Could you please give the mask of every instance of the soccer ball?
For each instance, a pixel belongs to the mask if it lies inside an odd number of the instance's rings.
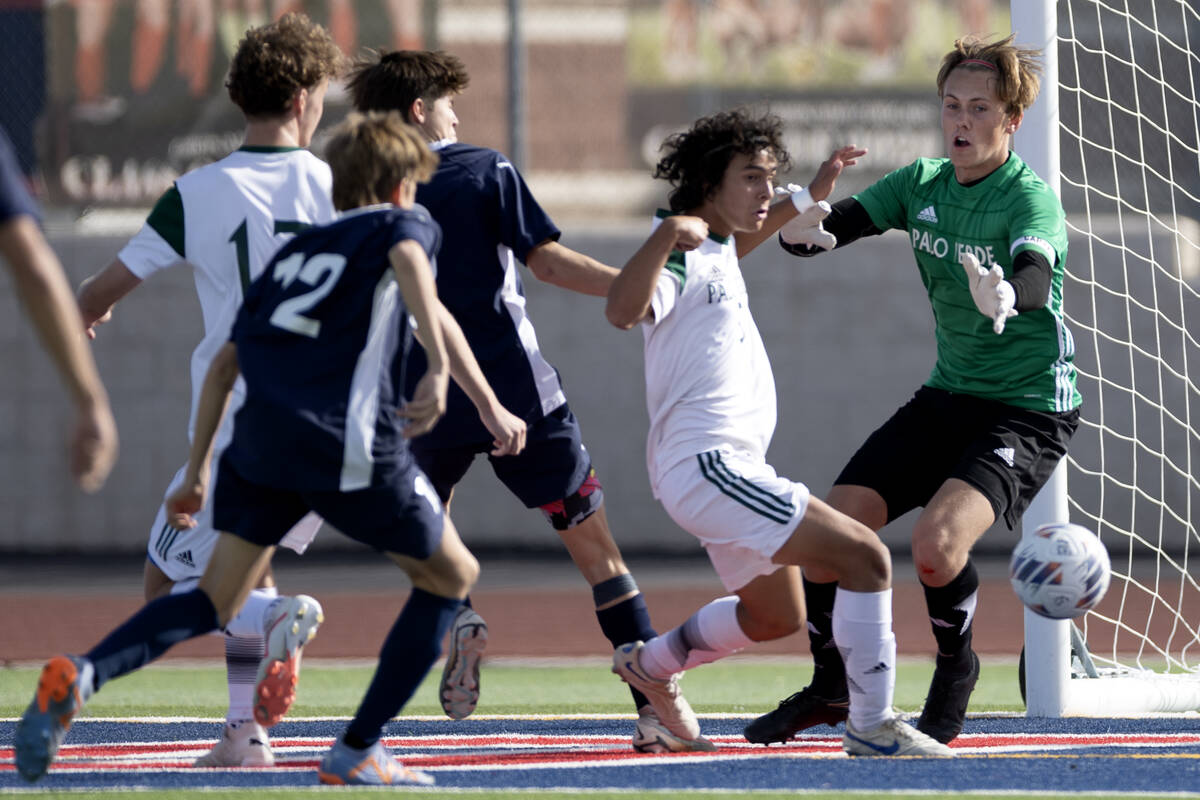
[[[1107,591],[1111,576],[1111,566],[1107,551],[1096,535],[1080,525],[1068,523],[1052,523],[1039,526],[1032,536],[1022,540],[1013,553],[1010,565],[1010,580],[1015,593],[1027,607],[1039,615],[1053,619],[1068,619],[1081,616],[1096,605]]]

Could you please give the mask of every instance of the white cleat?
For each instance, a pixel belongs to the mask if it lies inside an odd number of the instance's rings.
[[[265,626],[266,654],[259,666],[254,694],[254,713],[256,721],[265,728],[272,727],[280,721],[294,703],[299,674],[302,649],[315,635],[324,618],[321,606],[315,599],[304,595],[281,598],[269,608],[270,618]]]
[[[951,749],[904,722],[898,717],[894,717],[867,731],[856,731],[848,720],[846,724],[846,732],[843,739],[843,748],[846,753],[853,756],[953,756]]]
[[[634,751],[646,753],[691,752],[710,752],[718,749],[711,741],[702,736],[692,740],[685,740],[671,733],[661,721],[651,706],[645,706],[640,709],[632,741],[632,747]]]
[[[645,646],[642,641],[623,644],[614,651],[612,671],[628,684],[642,693],[649,701],[660,722],[677,738],[686,741],[694,741],[702,738],[698,719],[678,687],[678,674],[666,679],[657,679],[646,675],[641,666],[640,655]]]
[[[474,712],[480,696],[480,666],[488,638],[488,628],[483,618],[470,607],[464,606],[458,611],[451,628],[449,647],[444,666],[439,691],[440,702],[446,715],[452,719],[459,720],[464,719]]]
[[[193,766],[202,767],[273,767],[275,762],[273,753],[265,729],[254,720],[234,720],[226,723],[221,738],[208,753],[196,759]]]

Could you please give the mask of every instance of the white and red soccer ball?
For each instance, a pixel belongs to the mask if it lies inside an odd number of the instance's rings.
[[[1016,594],[1026,606],[1039,615],[1054,619],[1069,619],[1081,616],[1096,606],[1107,590],[1111,579],[1111,566],[1107,551],[1096,535],[1080,525],[1069,523],[1051,523],[1040,526],[1031,536],[1022,539],[1014,551],[1010,563],[1010,580]]]

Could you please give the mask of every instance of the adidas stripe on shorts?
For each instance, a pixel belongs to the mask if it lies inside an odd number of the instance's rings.
[[[780,477],[765,460],[752,458],[725,450],[703,452],[668,469],[656,485],[658,497],[673,520],[700,540],[725,588],[731,592],[741,588],[758,576],[769,574],[781,567],[770,560],[789,538],[803,517],[808,505],[809,491],[805,485]]]
[[[182,530],[171,527],[167,522],[165,503],[161,504],[150,532],[147,556],[168,578],[177,583],[189,579],[197,579],[203,575],[216,543],[217,533],[212,526],[212,492],[210,490],[209,501],[203,509],[193,516],[197,524],[191,529]],[[321,526],[321,518],[314,514],[309,514],[293,527],[278,545],[302,554],[315,537]],[[186,465],[176,473],[164,495],[164,499],[176,490],[182,483],[186,470]]]

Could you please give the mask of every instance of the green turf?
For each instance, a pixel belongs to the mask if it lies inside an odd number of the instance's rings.
[[[523,666],[500,664],[484,666],[479,714],[632,713],[628,691],[602,660],[577,666]],[[87,704],[85,716],[223,716],[226,702],[224,671],[216,662],[212,668],[173,667],[169,663],[150,667],[110,683]],[[681,684],[697,712],[760,714],[807,683],[811,669],[778,661],[731,659],[689,671]],[[348,716],[357,707],[373,669],[363,666],[340,667],[310,661],[304,668],[298,700],[290,713],[294,716]],[[971,704],[970,711],[1022,711],[1014,663],[986,662]],[[0,668],[0,717],[18,717],[31,699],[37,676],[36,668]],[[894,705],[906,711],[917,710],[924,699],[932,669],[931,663],[900,663]],[[437,670],[433,671],[403,713],[417,715],[441,715],[436,693]]]

